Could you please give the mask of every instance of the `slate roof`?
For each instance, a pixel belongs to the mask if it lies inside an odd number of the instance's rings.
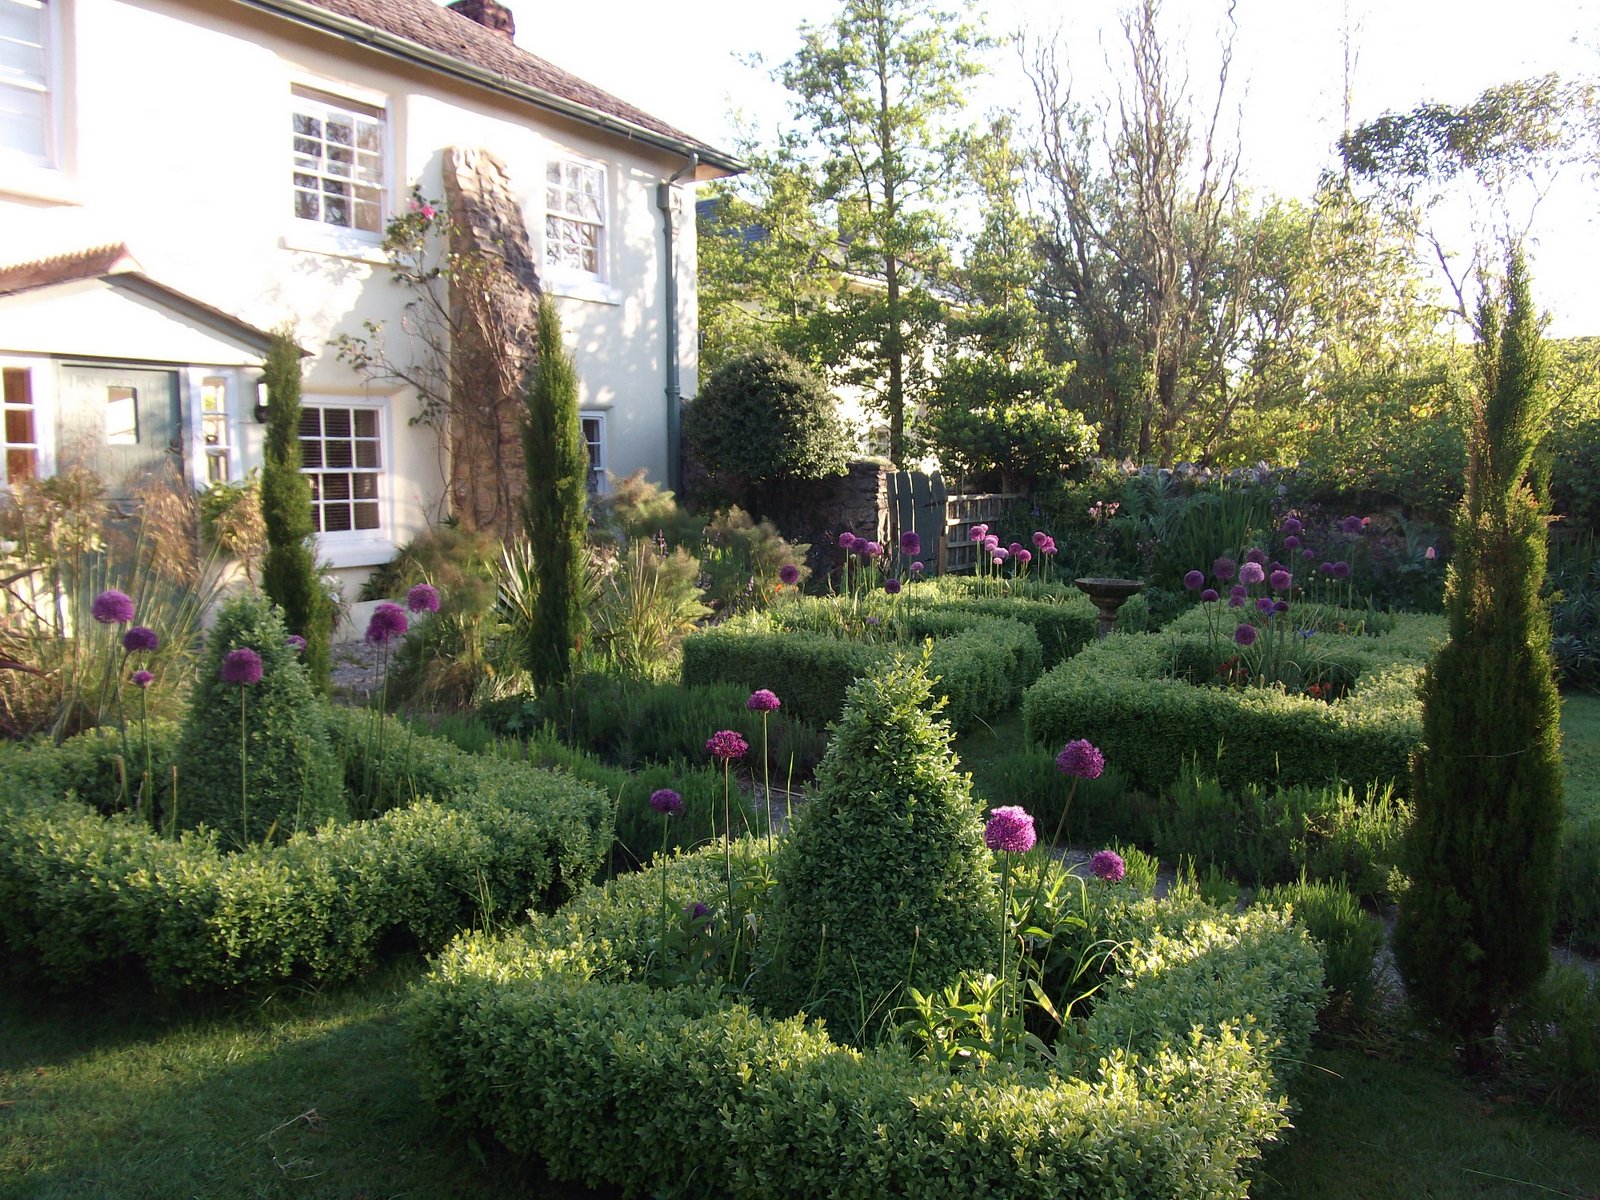
[[[701,175],[705,179],[744,169],[736,157],[672,126],[512,43],[508,38],[430,0],[240,0],[246,4],[367,45],[371,49],[432,67],[540,106],[683,155],[694,153],[712,170]],[[530,5],[549,0],[523,0]]]

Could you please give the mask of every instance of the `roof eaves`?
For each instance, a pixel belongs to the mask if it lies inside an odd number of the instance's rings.
[[[701,166],[696,172],[696,182],[745,171],[748,167],[740,159],[699,142],[673,138],[450,55],[357,20],[327,10],[305,0],[237,0],[243,4],[356,43],[383,54],[400,59],[574,119],[634,141],[638,141],[685,157],[696,156]]]

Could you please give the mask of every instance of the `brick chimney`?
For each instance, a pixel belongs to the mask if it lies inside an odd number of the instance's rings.
[[[494,0],[453,0],[448,9],[481,25],[510,41],[514,40],[515,32],[514,18],[510,9]]]

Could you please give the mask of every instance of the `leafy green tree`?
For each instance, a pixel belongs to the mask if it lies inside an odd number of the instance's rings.
[[[1466,493],[1457,521],[1457,546],[1446,593],[1450,635],[1423,678],[1424,746],[1415,760],[1413,793],[1416,815],[1405,852],[1411,883],[1402,903],[1395,944],[1397,960],[1415,1004],[1465,1042],[1470,1058],[1480,1064],[1488,1058],[1498,1017],[1540,977],[1547,965],[1563,804],[1559,700],[1554,681],[1549,619],[1539,597],[1546,565],[1545,507],[1529,477],[1535,451],[1549,421],[1548,393],[1540,386],[1544,357],[1520,251],[1508,257],[1503,297],[1484,296],[1478,310],[1478,386],[1472,401]]]
[[[329,683],[332,608],[317,573],[313,545],[312,501],[309,480],[302,474],[299,437],[301,382],[300,351],[285,331],[276,332],[264,367],[270,405],[260,485],[260,504],[268,545],[262,568],[262,587],[268,597],[281,608],[286,628],[307,641],[302,660],[314,690],[326,695]]]
[[[946,268],[947,223],[941,210],[965,137],[952,123],[965,104],[966,86],[981,70],[975,55],[983,40],[970,26],[925,0],[845,0],[836,18],[822,26],[802,26],[802,46],[777,74],[794,95],[793,110],[819,151],[822,182],[816,199],[836,223],[839,265],[849,278],[825,309],[834,345],[850,352],[829,357],[851,382],[867,386],[888,418],[890,457],[897,466],[906,461],[906,412],[916,401],[923,345],[941,309],[930,286]]]
[[[723,363],[702,386],[698,397],[685,411],[683,434],[722,499],[769,512],[774,487],[844,473],[850,446],[834,400],[811,368],[777,348],[746,350]]]
[[[528,668],[534,686],[540,690],[563,683],[570,673],[571,656],[580,631],[583,615],[580,590],[586,568],[585,530],[589,462],[581,431],[578,403],[578,380],[573,359],[563,346],[560,318],[553,301],[546,298],[539,305],[535,361],[529,373],[523,438],[527,480],[524,502],[524,524],[534,565],[536,588],[531,622],[525,642]]]

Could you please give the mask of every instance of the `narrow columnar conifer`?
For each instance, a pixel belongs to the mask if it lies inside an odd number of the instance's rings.
[[[524,502],[524,523],[535,568],[536,592],[532,624],[525,642],[526,664],[536,690],[565,682],[582,620],[580,585],[585,567],[585,544],[588,461],[578,410],[578,379],[573,359],[563,346],[559,315],[552,301],[545,299],[540,305],[536,338],[537,354],[529,375],[523,436],[527,483]]]
[[[305,639],[306,646],[300,657],[313,688],[323,695],[328,691],[331,625],[331,609],[318,577],[311,539],[313,532],[310,482],[301,472],[299,433],[301,413],[301,381],[300,350],[285,331],[277,331],[264,366],[269,403],[261,482],[261,505],[268,545],[262,569],[262,587],[268,598],[281,609],[286,630]]]
[[[1537,980],[1547,966],[1563,800],[1558,693],[1554,681],[1549,619],[1539,597],[1546,564],[1546,509],[1529,476],[1533,455],[1549,421],[1548,393],[1539,386],[1545,361],[1522,256],[1511,253],[1501,295],[1486,293],[1480,306],[1476,388],[1472,399],[1466,491],[1457,519],[1457,546],[1446,591],[1449,636],[1423,677],[1424,745],[1414,762],[1415,819],[1406,853],[1411,883],[1400,909],[1396,956],[1414,1003],[1466,1046],[1469,1062],[1485,1062],[1496,1024],[1507,1007]]]

